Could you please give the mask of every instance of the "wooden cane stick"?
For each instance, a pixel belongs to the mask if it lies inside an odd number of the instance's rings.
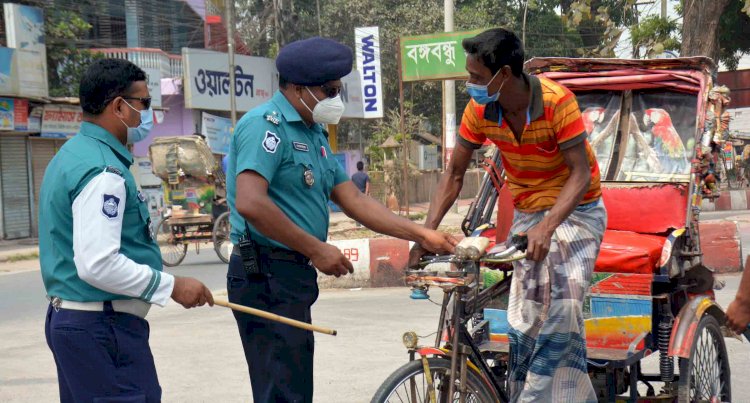
[[[337,336],[337,331],[332,329],[317,326],[261,310],[233,303],[223,300],[215,299],[213,304],[220,306],[226,307],[237,311],[282,323],[305,330],[327,334],[334,336]]]

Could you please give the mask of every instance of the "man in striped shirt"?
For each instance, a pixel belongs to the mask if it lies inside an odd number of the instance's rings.
[[[464,111],[456,147],[431,202],[425,226],[435,229],[460,192],[464,175],[474,151],[487,140],[493,141],[500,151],[515,209],[512,234],[526,233],[529,241],[527,259],[515,264],[508,310],[511,349],[510,366],[511,401],[537,401],[596,402],[596,397],[587,373],[586,352],[582,308],[606,225],[606,212],[601,200],[600,175],[594,154],[588,142],[575,96],[566,88],[552,81],[523,73],[524,50],[516,34],[503,29],[491,29],[463,42],[467,57],[466,68],[469,74],[467,89],[472,98]],[[411,254],[412,263],[425,253],[416,245]]]

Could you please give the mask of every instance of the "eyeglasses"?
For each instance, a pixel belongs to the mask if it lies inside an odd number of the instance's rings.
[[[320,86],[327,98],[334,98],[338,95],[339,95],[341,91],[341,87],[336,87],[324,85]]]
[[[150,97],[136,97],[122,96],[123,99],[130,100],[136,100],[140,101],[143,105],[145,109],[149,109],[151,105],[152,98]]]

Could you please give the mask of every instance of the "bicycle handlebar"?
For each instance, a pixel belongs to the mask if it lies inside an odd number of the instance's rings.
[[[503,251],[487,255],[478,260],[479,262],[492,263],[508,263],[526,258],[526,251],[528,244],[528,240],[525,233],[513,235],[510,241],[510,246]],[[446,263],[464,263],[472,261],[471,259],[463,259],[459,258],[455,255],[434,255],[432,256],[424,256],[420,261],[416,267],[410,267],[409,270],[420,270],[431,264]]]

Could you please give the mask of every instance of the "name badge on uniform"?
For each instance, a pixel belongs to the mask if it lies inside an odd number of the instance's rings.
[[[304,143],[298,142],[293,142],[293,147],[294,149],[299,151],[308,152],[309,150],[308,145]]]
[[[303,174],[304,181],[307,186],[311,188],[314,185],[315,181],[314,175],[313,171],[309,168],[306,168]]]

